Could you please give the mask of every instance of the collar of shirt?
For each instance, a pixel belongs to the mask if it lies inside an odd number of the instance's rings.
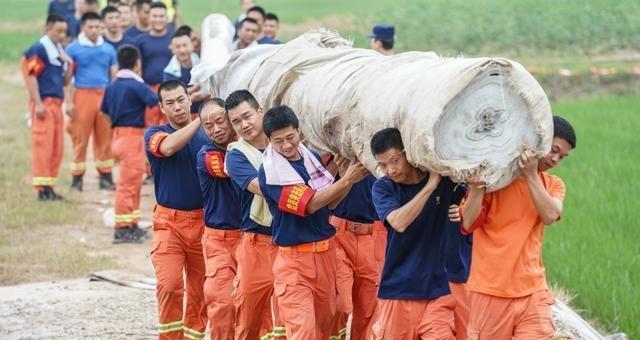
[[[78,37],[78,43],[82,46],[96,47],[101,45],[105,42],[102,36],[98,36],[97,42],[93,43],[90,39],[88,39],[84,33],[80,33]]]

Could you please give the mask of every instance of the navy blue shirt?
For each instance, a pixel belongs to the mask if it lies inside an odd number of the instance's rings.
[[[176,130],[169,124],[152,126],[145,132],[145,149],[151,168],[153,176],[156,200],[159,205],[170,208],[181,210],[190,210],[201,209],[203,205],[202,193],[200,189],[197,171],[197,153],[208,140],[202,129],[181,149],[170,157],[165,157],[159,152],[161,141]]]
[[[49,4],[48,15],[57,14],[61,16],[65,19],[75,14],[75,5],[74,7],[75,1],[73,0],[68,0],[63,2],[56,0],[51,0]]]
[[[163,71],[173,56],[169,48],[169,45],[171,41],[172,32],[167,29],[167,33],[163,36],[158,37],[145,33],[138,36],[135,40],[135,44],[140,51],[142,63],[142,77],[146,83],[153,85],[160,84],[163,80]]]
[[[282,43],[278,40],[276,40],[266,37],[268,36],[264,36],[264,37],[258,40],[257,43],[260,44],[280,44]]]
[[[133,44],[133,40],[132,40],[128,37],[125,35],[123,35],[122,39],[119,41],[112,41],[108,39],[106,35],[104,36],[103,37],[104,41],[111,45],[116,51],[123,45],[128,44]]]
[[[136,25],[131,26],[128,30],[124,32],[124,36],[128,38],[129,40],[134,41],[138,38],[137,37],[143,34],[148,33],[148,31],[143,31],[139,29],[138,29]]]
[[[59,67],[50,63],[45,47],[38,41],[23,53],[26,60],[28,73],[35,76],[38,82],[39,92],[41,99],[49,97],[63,99],[64,95],[64,91],[63,88],[65,71],[61,59]]]
[[[446,267],[448,278],[450,282],[465,283],[468,278],[471,262],[472,234],[464,235],[460,232],[460,223],[447,220],[446,231],[447,237],[445,245]],[[464,184],[459,184],[455,186],[452,198],[452,204],[458,205],[464,196],[467,188]]]
[[[296,245],[328,239],[333,236],[336,232],[335,228],[329,223],[329,210],[326,206],[320,209],[311,215],[307,215],[304,211],[306,204],[304,201],[308,201],[314,192],[309,186],[310,177],[306,170],[303,159],[296,161],[288,161],[305,182],[306,187],[301,185],[291,186],[286,186],[270,185],[266,184],[266,179],[264,170],[262,166],[259,170],[258,177],[259,184],[268,204],[273,217],[272,230],[273,228],[273,242],[279,246],[289,246]],[[298,213],[293,213],[293,208],[287,208],[287,202],[291,202],[292,199],[301,203],[298,206]]]
[[[107,86],[105,91],[100,110],[110,116],[112,127],[136,127],[145,128],[145,109],[156,105],[158,101],[156,93],[146,84],[130,78],[117,78]]]
[[[163,82],[169,80],[180,80],[186,85],[188,85],[190,81],[191,77],[191,69],[193,68],[185,68],[181,67],[181,75],[179,78],[172,74],[165,72],[163,72]],[[193,101],[190,109],[192,113],[197,113],[201,104],[202,101]]]
[[[380,218],[388,229],[387,244],[378,297],[382,299],[406,299],[410,300],[433,299],[450,294],[448,279],[445,267],[445,258],[444,249],[447,236],[445,230],[448,224],[448,209],[452,203],[454,184],[447,178],[443,178],[438,186],[430,196],[422,211],[403,233],[399,233],[392,228],[387,221],[388,215],[410,201],[426,185],[428,177],[418,183],[409,185],[395,183],[386,177],[382,177],[374,184],[372,193],[374,204]]]
[[[227,154],[226,161],[228,173],[235,184],[239,187],[241,207],[242,223],[241,229],[246,232],[250,232],[263,234],[271,236],[272,232],[271,226],[263,226],[257,223],[250,218],[250,214],[251,206],[254,194],[247,189],[249,184],[253,179],[257,178],[258,172],[251,164],[245,155],[236,149],[233,149]]]
[[[77,38],[77,37],[81,31],[81,19],[76,18],[75,13],[66,17],[68,25],[67,33],[67,37]]]
[[[372,196],[371,191],[376,179],[373,175],[370,175],[361,181],[353,185],[349,192],[333,211],[332,214],[338,217],[348,220],[361,223],[372,223],[378,219],[376,211],[372,201]]]
[[[197,167],[201,190],[203,195],[206,226],[217,229],[228,230],[240,229],[242,222],[242,218],[240,206],[240,190],[232,181],[224,171],[224,162],[226,150],[212,142],[208,142],[200,150],[198,154],[198,163]]]

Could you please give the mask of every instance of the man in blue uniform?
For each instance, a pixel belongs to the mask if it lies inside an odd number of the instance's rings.
[[[271,270],[277,251],[272,241],[271,215],[258,183],[258,170],[262,162],[262,153],[269,143],[262,129],[263,110],[251,93],[245,90],[238,90],[229,95],[225,103],[227,113],[232,126],[240,139],[229,146],[225,164],[227,172],[240,191],[243,236],[237,252],[238,268],[234,284],[234,300],[236,308],[236,340],[256,339],[269,334],[273,330],[276,335],[285,335],[277,313],[274,328],[271,314],[272,310],[278,311],[278,307],[272,309],[271,302],[273,294],[273,274]]]
[[[112,6],[107,6],[101,10],[101,16],[103,23],[105,27],[105,31],[103,36],[104,40],[108,43],[117,51],[119,47],[125,44],[129,44],[134,43],[130,40],[124,36],[121,25],[120,13],[116,7]]]
[[[233,282],[237,268],[236,249],[241,237],[241,216],[239,191],[224,170],[224,164],[227,145],[234,140],[236,135],[229,121],[224,109],[224,101],[219,98],[211,98],[204,101],[199,110],[199,115],[204,130],[210,141],[201,148],[198,154],[198,173],[204,201],[205,222],[206,226],[202,241],[206,267],[204,290],[211,339],[234,339],[235,309],[232,298]]]
[[[129,28],[125,33],[125,34],[129,39],[134,41],[140,35],[149,32],[149,24],[150,8],[153,0],[135,0],[135,17],[136,21],[134,25]]]
[[[156,90],[163,79],[163,71],[171,59],[172,55],[169,46],[171,42],[172,32],[168,27],[166,6],[162,3],[158,2],[153,2],[149,13],[150,29],[149,33],[143,33],[135,38],[135,44],[140,51],[142,58],[142,76],[146,83]],[[146,116],[147,126],[151,126],[166,123],[166,118],[161,113],[158,107],[147,110]]]
[[[94,164],[100,175],[99,189],[115,190],[111,171],[114,163],[111,151],[111,136],[112,132],[108,122],[100,112],[100,107],[106,87],[117,71],[117,62],[116,51],[110,44],[106,43],[99,33],[101,18],[97,13],[89,12],[82,16],[82,32],[75,41],[67,47],[66,52],[74,61],[74,85],[68,87],[69,94],[66,98],[65,107],[65,112],[70,119],[67,129],[71,137],[73,146],[73,154],[71,172],[73,177],[71,187],[79,191],[83,191],[83,178],[86,168],[86,151],[90,137],[93,136]]]
[[[201,239],[204,231],[203,202],[197,172],[197,153],[208,140],[200,127],[200,119],[192,120],[189,111],[191,103],[184,84],[176,79],[161,84],[158,90],[160,107],[170,120],[168,124],[150,127],[145,134],[145,148],[153,175],[156,200],[153,216],[153,241],[151,257],[157,275],[157,292],[159,321],[158,330],[160,339],[204,338],[204,332],[206,325],[206,310],[203,291],[205,268]],[[183,274],[186,274],[186,310],[183,302],[184,291]]]
[[[329,208],[334,208],[348,193],[354,184],[366,177],[370,172],[359,163],[352,163],[342,172],[343,176],[335,182],[331,174],[322,166],[320,156],[306,148],[301,142],[298,120],[292,109],[286,106],[277,106],[269,110],[264,116],[264,131],[271,142],[264,153],[263,163],[258,173],[258,181],[273,217],[273,240],[280,247],[273,267],[275,292],[285,325],[287,339],[327,339],[331,336],[336,309],[336,257],[333,237],[336,231],[329,221]]]
[[[431,172],[427,174],[408,163],[400,133],[396,128],[388,128],[375,133],[371,140],[371,150],[378,164],[385,176],[377,180],[373,187],[372,194],[374,204],[379,217],[388,229],[387,247],[378,294],[378,319],[372,328],[376,339],[413,339],[418,338],[441,339],[453,339],[454,317],[454,300],[451,296],[448,281],[444,248],[447,237],[446,229],[448,225],[448,210],[453,201],[455,183],[447,178],[442,179],[438,174]]]
[[[42,201],[63,199],[53,189],[56,185],[59,168],[63,157],[63,119],[61,107],[64,96],[64,86],[70,82],[71,76],[72,61],[64,52],[61,45],[66,37],[67,25],[65,18],[53,13],[46,18],[46,34],[37,42],[24,52],[24,56],[21,60],[21,66],[29,95],[29,99],[31,119],[31,145],[33,178],[32,183],[38,192],[38,200]]]

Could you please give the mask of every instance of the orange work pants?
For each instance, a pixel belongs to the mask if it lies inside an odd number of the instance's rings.
[[[473,340],[481,339],[504,340],[552,339],[555,330],[552,320],[551,309],[554,299],[548,290],[541,290],[530,295],[517,298],[505,298],[488,295],[468,290],[470,309],[468,328],[468,339]]]
[[[97,88],[93,89],[76,88],[73,100],[74,104],[75,110],[67,126],[67,130],[71,137],[73,146],[72,175],[84,175],[86,168],[86,154],[89,138],[93,135],[94,164],[100,173],[110,173],[114,163],[111,151],[111,138],[112,133],[109,121],[100,114],[100,107],[104,93],[104,89]]]
[[[272,268],[277,252],[277,247],[273,245],[270,236],[256,233],[245,232],[239,245],[237,251],[238,266],[236,275],[233,282],[234,287],[233,298],[236,309],[236,340],[252,340],[271,335],[273,331],[280,332],[281,326],[273,297],[273,285],[274,279]],[[278,327],[274,327],[274,314],[275,316],[275,324]]]
[[[332,333],[336,311],[336,255],[334,238],[318,242],[289,247],[280,247],[273,267],[275,292],[280,310],[285,326],[287,340],[328,340]]]
[[[32,102],[30,106],[31,112],[31,143],[32,167],[33,175],[32,184],[36,189],[41,190],[43,186],[48,186],[52,187],[56,185],[58,173],[63,157],[63,116],[61,107],[62,103],[61,99],[47,97],[42,99],[45,110],[43,118],[38,118],[35,114],[35,107]]]
[[[236,249],[240,241],[241,230],[222,230],[207,227],[202,238],[203,253],[205,257],[206,272],[205,270],[204,294],[209,322],[210,339],[215,340],[233,340],[235,332],[235,309],[232,298],[233,282],[237,269]]]
[[[156,297],[157,295],[159,322],[158,327],[159,339],[203,339],[207,320],[203,289],[205,274],[205,264],[202,247],[202,237],[204,230],[203,209],[188,211],[172,209],[156,205],[153,214],[153,238],[151,254],[151,259],[154,266],[157,278]],[[186,309],[183,303],[184,294],[186,293]],[[186,292],[184,284],[186,276]]]
[[[115,195],[115,213],[116,227],[128,227],[139,221],[140,217],[140,197],[144,173],[146,165],[146,157],[144,149],[144,129],[135,127],[115,127],[113,130],[112,149],[113,154],[120,166],[120,170]]]
[[[145,111],[145,126],[147,127],[169,123],[168,122],[167,116],[163,114],[158,105],[156,105],[150,108],[148,106]],[[154,92],[157,92],[160,84],[150,85]]]
[[[387,232],[384,226],[378,221],[371,224],[363,224],[349,221],[332,215],[329,222],[336,228],[337,284],[337,311],[342,323],[337,335],[342,339],[346,333],[347,314],[352,314],[351,333],[351,339],[357,340],[364,339],[370,339],[372,335],[371,330],[376,304],[376,296],[385,253]]]
[[[467,326],[469,318],[469,302],[468,293],[466,289],[465,283],[449,282],[451,293],[455,303],[454,317],[455,333],[457,340],[467,340]]]
[[[410,339],[451,340],[455,339],[454,332],[454,301],[452,295],[446,295],[430,300],[399,300],[379,299],[378,304],[377,319],[373,327],[374,337],[379,340],[405,340]]]

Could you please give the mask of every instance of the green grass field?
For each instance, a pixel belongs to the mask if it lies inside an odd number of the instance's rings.
[[[554,112],[568,118],[577,128],[579,148],[554,171],[563,177],[567,185],[564,220],[547,230],[544,254],[549,280],[576,296],[571,305],[583,310],[586,316],[608,331],[619,329],[628,333],[632,339],[640,337],[640,292],[633,288],[640,279],[640,224],[633,213],[640,205],[636,195],[640,190],[637,178],[640,155],[634,150],[638,141],[640,97],[604,97],[581,101],[553,103]],[[476,1],[450,0],[411,1],[267,0],[258,2],[280,16],[288,39],[305,28],[304,22],[347,23],[333,28],[353,38],[357,46],[367,46],[370,27],[373,22],[391,22],[398,26],[398,50],[435,50],[448,55],[456,55],[460,52],[470,55],[484,54],[513,56],[535,63],[549,64],[551,69],[578,65],[587,71],[592,63],[583,61],[589,56],[611,54],[640,47],[640,1],[601,2],[596,0],[536,1],[480,0]],[[0,128],[3,156],[0,162],[0,209],[2,216],[0,231],[0,280],[49,258],[62,257],[46,269],[63,278],[109,264],[106,259],[82,257],[86,249],[72,250],[49,249],[44,241],[25,237],[35,228],[47,228],[72,222],[79,211],[76,203],[54,204],[43,210],[33,200],[34,193],[23,177],[29,173],[28,131],[22,122],[26,99],[15,64],[23,50],[40,35],[47,2],[43,0],[3,0],[3,4],[12,11],[0,11],[0,89],[7,119]],[[184,21],[197,28],[201,19],[211,11],[219,11],[235,18],[238,13],[237,1],[182,0]],[[629,67],[629,62],[605,61],[616,67]],[[32,243],[30,248],[16,248],[24,239]],[[67,179],[69,171],[63,167],[60,178]]]

